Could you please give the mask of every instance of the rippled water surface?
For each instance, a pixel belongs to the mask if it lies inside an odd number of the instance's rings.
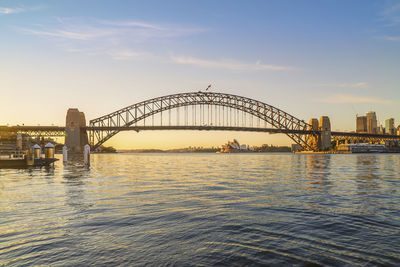
[[[218,265],[231,266],[256,265],[272,265],[276,266],[313,264],[343,266],[400,265],[400,154],[335,155],[261,154],[107,154],[92,156],[92,166],[86,170],[77,158],[64,166],[60,160],[53,169],[15,170],[0,170],[0,265],[108,265],[199,265],[203,266]]]

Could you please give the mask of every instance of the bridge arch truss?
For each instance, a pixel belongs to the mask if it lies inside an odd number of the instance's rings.
[[[164,125],[166,129],[171,126],[171,117],[175,117],[175,124],[190,126],[192,125],[213,126],[225,127],[228,129],[233,126],[242,127],[253,126],[254,122],[263,123],[265,128],[269,125],[273,128],[280,129],[304,150],[315,150],[309,144],[308,140],[313,134],[317,136],[317,132],[310,134],[311,125],[271,105],[249,98],[230,94],[210,92],[194,92],[169,95],[146,100],[124,108],[90,121],[88,129],[90,144],[93,150],[99,147],[116,134],[124,127],[129,128],[140,123],[154,126],[155,120],[161,130]],[[171,109],[176,112],[171,116]]]

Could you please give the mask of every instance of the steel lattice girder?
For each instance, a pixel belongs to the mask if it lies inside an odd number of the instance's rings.
[[[51,137],[64,137],[65,135],[65,131],[51,131],[35,130],[32,130],[28,131],[18,131],[18,133],[30,135],[28,136],[34,136],[38,137],[42,136]]]
[[[332,132],[332,141],[341,141],[345,140],[352,143],[358,143],[362,142],[369,143],[380,143],[384,141],[400,141],[400,136],[398,135],[390,135],[372,134],[350,133],[349,133]]]
[[[22,134],[26,134],[33,137],[34,136],[40,136],[38,137],[44,136],[61,137],[65,136],[65,127],[55,126],[16,126],[6,127],[2,126],[1,128],[0,126],[0,133],[1,131],[8,132],[12,132],[16,134],[18,133]]]
[[[250,114],[270,124],[277,129],[304,131],[311,129],[311,126],[305,122],[277,108],[262,102],[252,99],[240,96],[222,93],[204,92],[188,93],[174,94],[143,101],[90,121],[90,127],[110,127],[110,129],[114,127],[128,127],[146,118],[161,112],[185,106],[200,105],[208,105],[228,107],[237,110]],[[98,147],[120,131],[120,130],[89,130],[91,144],[94,149]],[[304,150],[313,150],[308,143],[309,135],[305,135],[293,132],[294,133],[286,133],[292,140],[301,146]]]

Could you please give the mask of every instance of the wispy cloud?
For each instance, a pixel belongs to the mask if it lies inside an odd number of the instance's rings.
[[[400,24],[400,2],[396,1],[395,2],[391,1],[389,1],[389,3],[383,10],[380,14],[382,18],[382,20],[386,21],[386,25],[384,26],[395,26],[399,24]]]
[[[400,36],[385,36],[378,38],[381,39],[391,41],[400,41]]]
[[[390,101],[385,99],[374,97],[356,95],[346,94],[335,94],[333,95],[328,95],[328,96],[317,99],[315,99],[319,102],[330,103],[370,103],[381,104],[390,103]]]
[[[369,86],[367,82],[359,82],[355,83],[320,83],[314,84],[314,86],[321,87],[328,87],[345,88],[368,88]]]
[[[113,59],[118,60],[124,60],[137,59],[151,56],[151,54],[144,52],[139,52],[127,49],[123,49],[125,50],[110,50],[108,53]]]
[[[159,33],[171,35],[190,34],[194,34],[204,32],[208,29],[197,27],[184,27],[173,25],[163,25],[152,23],[140,21],[132,20],[119,21],[105,20],[96,20],[99,24],[118,27],[128,29],[143,29],[152,30]]]
[[[34,27],[16,28],[23,33],[43,37],[55,42],[57,46],[62,48],[69,52],[76,52],[90,54],[99,54],[108,55],[115,59],[135,59],[151,53],[141,52],[150,45],[155,45],[161,42],[165,42],[185,36],[193,34],[199,34],[207,29],[155,24],[147,22],[133,20],[123,21],[103,20],[84,18],[57,18],[57,20],[47,24]]]
[[[91,40],[104,36],[110,35],[112,33],[109,31],[96,31],[98,30],[84,32],[76,31],[60,30],[46,31],[27,29],[22,29],[24,32],[35,35],[53,37],[66,39],[81,40]]]
[[[18,7],[0,7],[0,15],[4,15],[15,14],[21,13],[29,11],[41,9],[42,7],[43,6],[30,7],[20,6]]]
[[[286,66],[273,65],[269,65],[263,64],[259,61],[253,63],[249,63],[232,60],[213,60],[201,59],[193,57],[177,56],[172,55],[171,60],[176,63],[196,66],[208,68],[218,68],[234,70],[255,71],[264,71],[262,70],[276,71],[293,70],[294,68]]]
[[[99,20],[100,23],[105,25],[109,25],[123,27],[131,27],[146,28],[151,29],[158,30],[162,31],[168,29],[164,27],[159,25],[144,22],[136,21],[117,21],[103,20]]]
[[[10,8],[8,7],[0,7],[0,14],[14,14],[24,12],[26,11],[26,9],[21,7]]]
[[[396,41],[400,41],[400,37],[398,34],[398,27],[400,24],[400,1],[396,0],[387,0],[383,2],[384,6],[381,11],[377,14],[379,23],[376,29],[374,29],[374,34],[373,38],[380,40],[391,41],[391,42]]]
[[[88,55],[105,55],[117,60],[122,60],[155,59],[181,64],[197,66],[207,68],[215,68],[245,71],[282,71],[293,70],[294,67],[268,64],[264,64],[259,61],[252,63],[233,60],[210,60],[184,56],[177,56],[168,54],[168,51],[160,51],[157,49],[149,49],[156,47],[162,48],[162,44],[169,44],[182,38],[189,35],[196,35],[208,31],[207,29],[199,27],[192,27],[176,25],[160,24],[142,21],[132,20],[102,20],[86,18],[58,18],[54,22],[33,27],[17,28],[20,31],[26,34],[37,36],[48,39],[67,52],[76,53],[80,53]]]
[[[38,35],[48,36],[69,39],[87,40],[104,37],[112,37],[115,39],[135,40],[137,42],[155,38],[169,38],[192,34],[198,34],[207,30],[200,28],[186,28],[169,26],[165,26],[143,22],[135,21],[114,21],[106,20],[86,19],[82,20],[71,18],[58,18],[56,23],[49,25],[42,26],[41,28],[27,28],[21,29],[28,33]]]

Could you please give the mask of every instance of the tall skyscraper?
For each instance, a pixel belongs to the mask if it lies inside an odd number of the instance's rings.
[[[367,132],[372,134],[376,134],[378,129],[377,125],[377,121],[376,114],[374,111],[371,111],[366,113],[367,121]]]
[[[392,135],[395,134],[394,119],[392,118],[390,118],[385,120],[385,133],[388,134]]]
[[[359,133],[366,133],[367,131],[367,117],[365,116],[357,116],[356,119],[356,132]]]

